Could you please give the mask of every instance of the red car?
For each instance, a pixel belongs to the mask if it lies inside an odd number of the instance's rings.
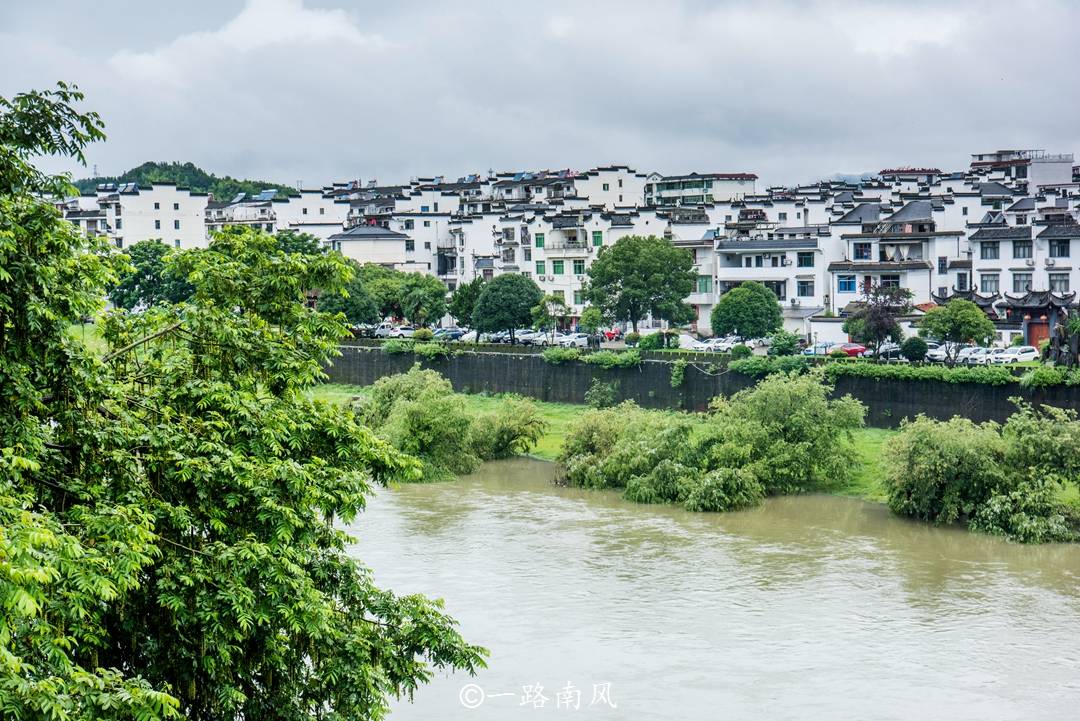
[[[867,350],[865,346],[857,343],[846,343],[832,346],[829,350],[830,354],[834,353],[839,350],[844,352],[848,357],[862,357]]]
[[[618,328],[612,328],[612,329],[601,331],[607,341],[612,341],[617,340],[621,338],[623,334],[622,330]]]

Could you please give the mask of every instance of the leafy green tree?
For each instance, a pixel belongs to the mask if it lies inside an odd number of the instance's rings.
[[[911,336],[903,341],[901,345],[900,351],[904,358],[912,362],[919,362],[925,359],[928,350],[928,346],[925,340],[918,336]]]
[[[583,311],[579,320],[579,325],[585,333],[595,334],[603,324],[603,317],[601,311],[594,306],[588,306]]]
[[[98,309],[115,260],[101,241],[79,235],[40,194],[64,183],[31,169],[29,158],[52,153],[82,158],[82,146],[101,135],[97,118],[71,109],[83,96],[62,85],[59,90],[0,99],[0,389],[0,609],[0,708],[12,718],[227,719],[382,718],[392,695],[409,695],[438,668],[473,670],[483,663],[483,649],[466,644],[439,605],[420,596],[398,597],[375,586],[370,573],[346,553],[350,539],[339,528],[359,513],[372,484],[415,477],[419,465],[375,437],[348,409],[309,400],[307,391],[319,380],[346,329],[336,318],[305,307],[306,288],[335,289],[348,279],[348,267],[338,254],[285,254],[270,235],[236,227],[219,234],[207,249],[177,254],[171,261],[196,289],[190,302],[107,316],[103,324],[109,352],[99,359],[65,332],[70,323]]]
[[[287,253],[318,254],[326,252],[322,242],[315,236],[308,233],[291,230],[280,230],[275,236],[280,249]]]
[[[402,295],[402,286],[405,274],[395,270],[380,265],[368,263],[361,266],[359,277],[376,305],[380,318],[403,318],[404,314],[401,303]]]
[[[757,338],[769,336],[782,327],[782,315],[777,297],[770,289],[760,283],[752,281],[746,281],[722,295],[713,309],[711,315],[711,328],[715,335],[724,336],[734,334],[749,338]]]
[[[798,352],[800,337],[798,334],[781,329],[772,334],[769,345],[768,354],[776,356],[790,356],[794,355]]]
[[[993,323],[977,305],[970,301],[957,299],[931,309],[919,320],[919,335],[946,343],[946,361],[951,366],[955,363],[961,344],[967,343],[986,344],[996,335],[996,329]]]
[[[546,332],[553,337],[558,324],[569,316],[569,309],[562,297],[555,295],[547,295],[531,310],[533,328]]]
[[[846,318],[842,328],[852,339],[872,349],[876,357],[882,344],[886,341],[900,342],[903,338],[903,332],[896,317],[910,311],[911,292],[905,288],[875,285],[867,292],[861,307]]]
[[[530,325],[532,321],[532,310],[544,297],[542,292],[532,279],[516,274],[503,274],[486,283],[474,308],[473,326],[478,332],[509,331],[513,343],[515,329]]]
[[[618,321],[629,321],[636,333],[639,321],[651,314],[654,318],[666,320],[676,325],[689,322],[694,316],[693,308],[682,301],[694,291],[696,276],[693,269],[693,258],[687,250],[674,247],[669,240],[652,236],[628,236],[619,239],[615,244],[601,248],[598,255],[588,270],[589,279],[583,291],[586,298],[606,316]]]
[[[165,261],[166,257],[175,251],[157,239],[139,241],[126,250],[132,266],[121,274],[121,280],[109,293],[110,300],[118,307],[130,310],[138,306],[147,307],[164,303],[178,303],[190,297],[194,290],[191,284],[171,270]]]
[[[416,326],[425,326],[442,318],[447,312],[447,287],[435,277],[420,273],[408,273],[401,279],[399,303],[404,317]]]
[[[476,303],[483,289],[485,281],[481,275],[471,281],[458,286],[452,294],[448,306],[448,311],[458,323],[467,325],[471,324]]]
[[[343,313],[350,324],[375,323],[380,319],[379,310],[371,296],[367,291],[361,278],[360,264],[352,260],[348,261],[353,273],[351,279],[346,282],[340,291],[324,291],[320,293],[317,306],[321,312],[330,313]]]

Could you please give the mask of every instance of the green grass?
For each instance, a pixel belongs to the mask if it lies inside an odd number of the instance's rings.
[[[107,344],[100,334],[98,326],[92,323],[74,324],[68,327],[68,334],[72,337],[83,341],[89,350],[99,355],[104,355],[108,349]]]
[[[862,462],[855,477],[848,482],[833,489],[835,494],[856,497],[875,502],[885,502],[885,491],[881,482],[880,451],[882,443],[896,432],[888,429],[864,428],[854,434],[855,448]],[[572,421],[589,407],[581,405],[535,401],[540,414],[548,424],[547,431],[529,455],[543,460],[554,461],[558,455]],[[336,403],[346,403],[358,397],[363,397],[368,391],[367,387],[336,384],[323,384],[312,390],[312,397]],[[463,395],[468,409],[480,412],[492,411],[499,400],[498,396],[482,395]]]

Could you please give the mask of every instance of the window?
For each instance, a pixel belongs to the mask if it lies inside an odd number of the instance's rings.
[[[602,186],[603,191],[609,191],[610,188],[608,183],[604,183]]]
[[[532,261],[532,255],[531,248],[527,247],[523,249],[523,256],[525,261]]]
[[[174,242],[174,247],[179,249],[181,247],[181,243],[180,239],[175,239]]]
[[[536,274],[539,276],[542,275],[546,275],[546,265],[545,261],[541,260],[537,260],[535,263]]]
[[[773,255],[770,260],[771,260],[771,267],[780,267],[781,263],[781,258],[784,256],[777,255]]]
[[[993,294],[999,292],[999,274],[995,273],[984,273],[980,275],[980,291],[984,294]]]
[[[573,301],[575,305],[583,305],[583,296],[581,290],[575,290],[573,293]]]
[[[552,273],[555,275],[560,275],[564,274],[564,260],[553,260],[552,265]]]
[[[980,258],[984,260],[996,260],[1000,258],[999,247],[999,242],[995,241],[985,241],[980,243]]]
[[[623,195],[620,194],[618,197],[618,202],[621,203],[623,202]]]
[[[787,219],[787,213],[785,212],[779,212],[778,217],[779,221],[786,221]]]
[[[1032,241],[1028,240],[1022,241],[1018,240],[1013,242],[1013,257],[1017,259],[1026,259],[1032,257]]]
[[[433,203],[433,210],[434,212],[438,212],[439,210],[439,206],[437,202]]]
[[[1059,293],[1066,293],[1070,291],[1069,273],[1049,273],[1049,287],[1052,292]]]
[[[1013,273],[1013,293],[1025,293],[1031,290],[1032,282],[1032,273],[1023,272]]]
[[[321,208],[320,206],[319,210],[319,214],[321,215],[325,215],[325,208]]]
[[[946,286],[939,286],[938,289],[938,295],[940,296],[944,296],[948,295],[948,287]]]
[[[725,220],[726,222],[730,222],[732,219],[732,215],[728,214],[729,215],[725,215]]]
[[[415,252],[415,241],[408,237],[405,241],[405,252]]]
[[[700,294],[708,294],[712,292],[712,283],[713,279],[712,276],[704,275],[699,275],[697,278],[697,288],[696,292]]]
[[[1016,224],[1019,225],[1026,225],[1027,223],[1027,217],[1022,215],[1018,215],[1017,217],[1016,215]]]
[[[857,242],[853,244],[853,252],[855,260],[870,260],[872,256],[872,244],[868,242]]]
[[[1053,258],[1066,258],[1070,256],[1070,241],[1067,239],[1051,239],[1049,246],[1049,255]]]
[[[856,293],[856,276],[852,275],[842,275],[837,277],[838,293]]]
[[[179,211],[180,209],[179,203],[173,203],[173,210],[175,211]]]
[[[585,272],[585,261],[581,259],[575,259],[573,262],[573,273],[576,275],[583,275]]]
[[[948,269],[948,258],[943,256],[938,258],[938,274],[946,274]]]
[[[116,220],[116,230],[121,230],[122,228],[122,219],[118,218]]]
[[[755,256],[755,267],[763,267],[764,263],[763,262],[763,256],[759,255]]]
[[[623,181],[622,179],[618,179],[618,187],[622,188],[623,186]]]
[[[967,216],[968,214],[968,207],[965,206],[961,208],[962,217],[963,216]]]
[[[404,221],[404,230],[410,230],[414,229],[414,219],[408,219]]]
[[[116,238],[115,241],[115,246],[118,248],[122,249],[124,246],[123,239],[121,238]]]
[[[881,275],[879,282],[879,286],[883,288],[896,287],[900,287],[900,275]]]
[[[955,286],[957,290],[962,291],[966,291],[968,288],[968,275],[965,273],[960,273],[957,277]]]
[[[535,248],[544,248],[544,243],[545,237],[544,233],[536,233],[534,237],[535,239]]]
[[[181,226],[180,225],[180,220],[178,219],[174,221],[174,228],[175,230],[179,230]]]
[[[814,252],[797,252],[797,267],[802,268],[814,268]]]
[[[797,295],[801,297],[808,297],[814,295],[814,280],[797,280]]]
[[[594,247],[600,247],[603,243],[603,231],[592,231],[592,242]]]
[[[423,223],[423,227],[430,227],[430,221],[428,220],[424,220]]]
[[[268,223],[266,224],[265,225],[265,230],[268,232],[273,232],[273,225],[272,223]],[[177,223],[180,221],[176,221]],[[178,230],[178,226],[177,224],[177,228]]]
[[[160,202],[154,202],[154,205],[153,203],[154,210],[160,210]]]
[[[423,205],[425,206],[421,206],[420,210],[423,214],[429,212],[429,206]]]
[[[744,261],[745,259],[744,266],[748,268],[752,267],[753,259],[752,261],[752,256],[745,256]]]

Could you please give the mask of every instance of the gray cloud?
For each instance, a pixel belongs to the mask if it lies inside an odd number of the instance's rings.
[[[25,4],[0,9],[0,95],[63,80],[77,81],[106,120],[109,140],[88,154],[103,173],[116,173],[146,159],[189,159],[215,172],[312,184],[350,177],[400,179],[414,175],[625,162],[644,170],[756,171],[768,182],[787,183],[899,164],[966,165],[968,153],[1010,145],[1072,152],[1080,140],[1080,96],[1072,92],[1080,51],[1072,36],[1080,10],[1073,2],[866,3],[548,2],[540,4],[415,2],[372,5],[291,0],[251,0],[246,3],[72,3],[60,10]]]

